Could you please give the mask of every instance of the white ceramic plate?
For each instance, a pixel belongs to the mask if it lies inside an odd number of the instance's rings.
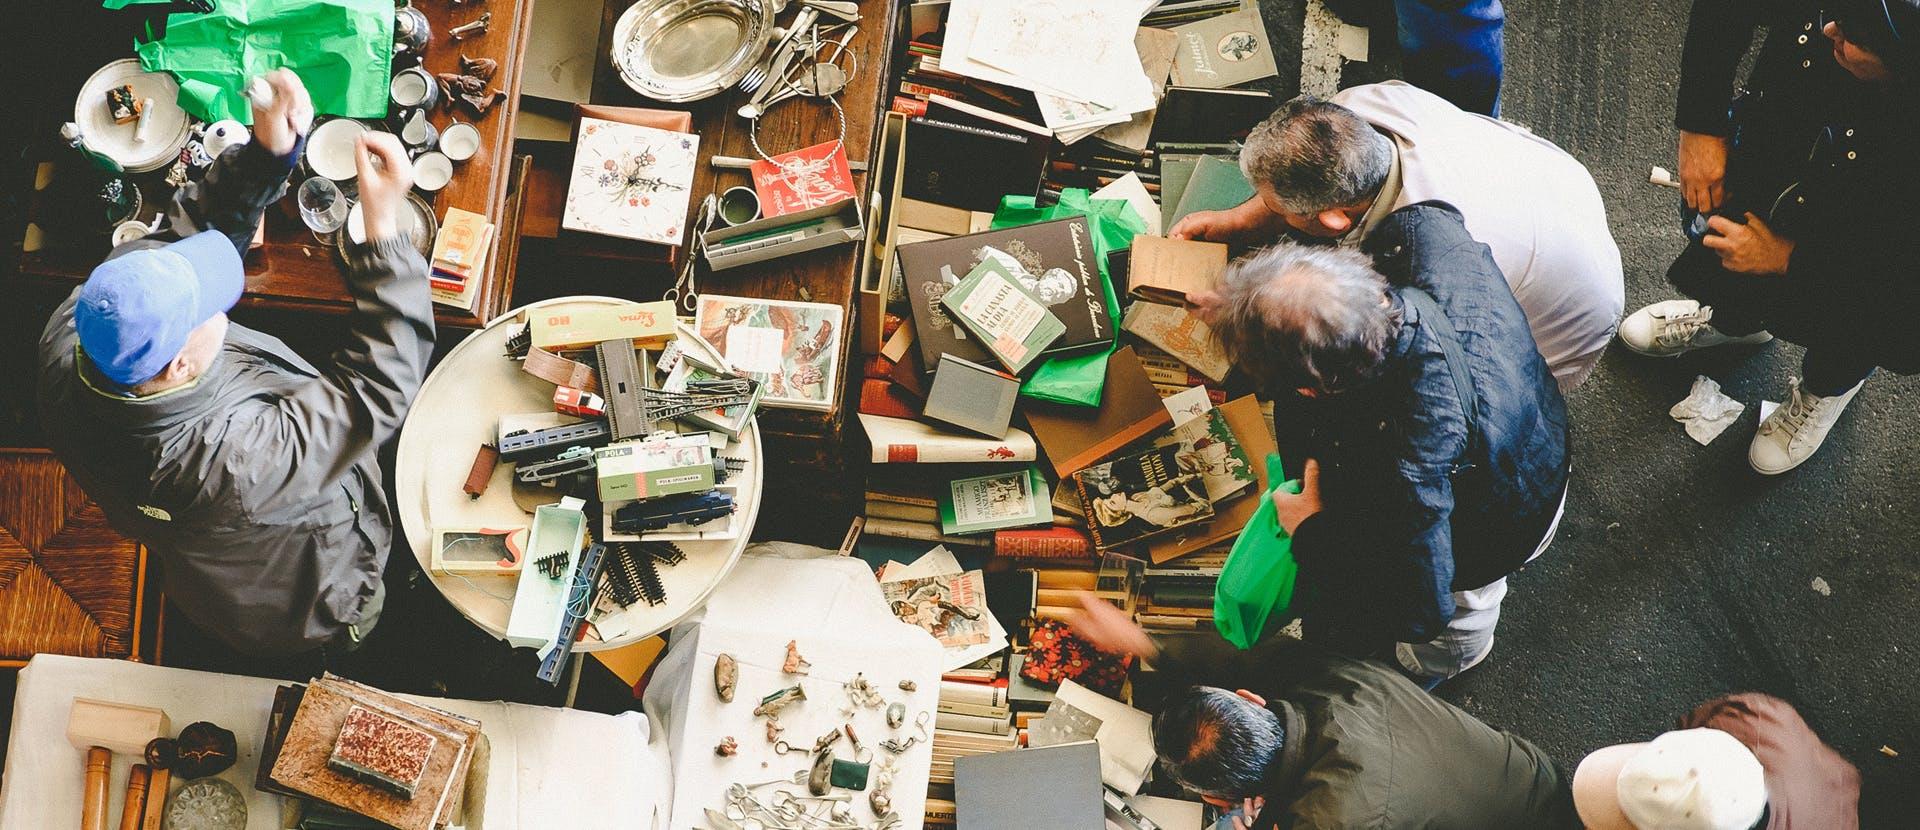
[[[179,89],[171,75],[143,71],[137,58],[126,58],[109,63],[93,74],[82,87],[76,99],[74,122],[78,124],[88,147],[114,160],[131,172],[144,172],[158,169],[172,162],[188,139],[190,132],[190,118],[177,104]],[[152,99],[146,142],[135,142],[137,122],[116,124],[108,111],[107,90],[131,84],[136,100]]]
[[[336,181],[349,181],[356,177],[356,147],[359,135],[368,129],[359,121],[346,118],[336,118],[321,123],[309,136],[306,147],[306,159],[315,174]]]

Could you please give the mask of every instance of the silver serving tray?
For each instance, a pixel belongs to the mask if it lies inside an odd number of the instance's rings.
[[[774,33],[774,11],[770,0],[640,0],[623,12],[614,29],[611,57],[623,81],[638,93],[660,101],[683,102],[707,98],[734,86],[760,61]]]

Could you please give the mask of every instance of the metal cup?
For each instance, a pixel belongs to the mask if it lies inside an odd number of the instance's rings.
[[[756,191],[746,186],[735,186],[723,192],[719,201],[718,216],[723,223],[729,226],[742,225],[760,218],[761,207]]]
[[[455,120],[439,136],[438,149],[452,161],[458,163],[471,159],[477,152],[481,144],[482,138],[478,129],[471,124]]]
[[[403,108],[418,108],[430,111],[439,101],[440,89],[434,77],[423,68],[417,66],[408,68],[394,74],[390,82],[390,97],[394,105]]]

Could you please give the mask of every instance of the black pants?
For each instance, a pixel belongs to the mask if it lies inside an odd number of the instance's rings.
[[[1677,258],[1668,271],[1668,280],[1686,295],[1714,309],[1712,326],[1723,334],[1738,337],[1785,325],[1790,328],[1793,320],[1786,319],[1784,310],[1792,308],[1792,303],[1785,295],[1784,278],[1738,274],[1725,270],[1714,252],[1694,242]],[[1809,347],[1802,360],[1802,388],[1810,394],[1826,397],[1845,393],[1868,377],[1876,367],[1873,361],[1836,348]]]

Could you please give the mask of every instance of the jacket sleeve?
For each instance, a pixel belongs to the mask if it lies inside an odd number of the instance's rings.
[[[1450,523],[1453,506],[1451,480],[1443,474],[1404,479],[1393,493],[1379,492],[1380,500],[1362,508],[1329,506],[1301,523],[1293,535],[1292,551],[1301,568],[1301,586],[1311,598],[1308,613],[1315,638],[1342,652],[1364,654],[1394,642],[1423,642],[1443,629],[1454,613],[1451,584],[1454,570]]]
[[[1268,697],[1300,678],[1308,676],[1325,662],[1325,651],[1289,636],[1272,636],[1243,652],[1216,635],[1193,635],[1153,636],[1153,641],[1160,654],[1152,660],[1155,669],[1176,680],[1175,685],[1209,685],[1232,689],[1244,688]]]
[[[250,448],[253,458],[237,460],[247,474],[243,502],[258,511],[310,498],[318,487],[335,480],[390,439],[399,429],[424,378],[435,334],[426,261],[403,236],[349,248],[346,280],[356,306],[349,317],[349,343],[334,354],[319,378],[310,379],[241,417],[231,428],[242,432],[234,446]]]
[[[1724,136],[1729,133],[1728,113],[1736,67],[1749,48],[1757,21],[1752,8],[1764,4],[1743,0],[1693,0],[1681,58],[1680,86],[1675,121],[1676,126],[1684,131]]]
[[[168,211],[171,228],[182,238],[216,228],[227,236],[244,257],[266,207],[282,196],[290,172],[303,151],[304,136],[287,157],[275,157],[253,142],[230,148],[221,154],[199,181],[186,183],[177,189]]]

